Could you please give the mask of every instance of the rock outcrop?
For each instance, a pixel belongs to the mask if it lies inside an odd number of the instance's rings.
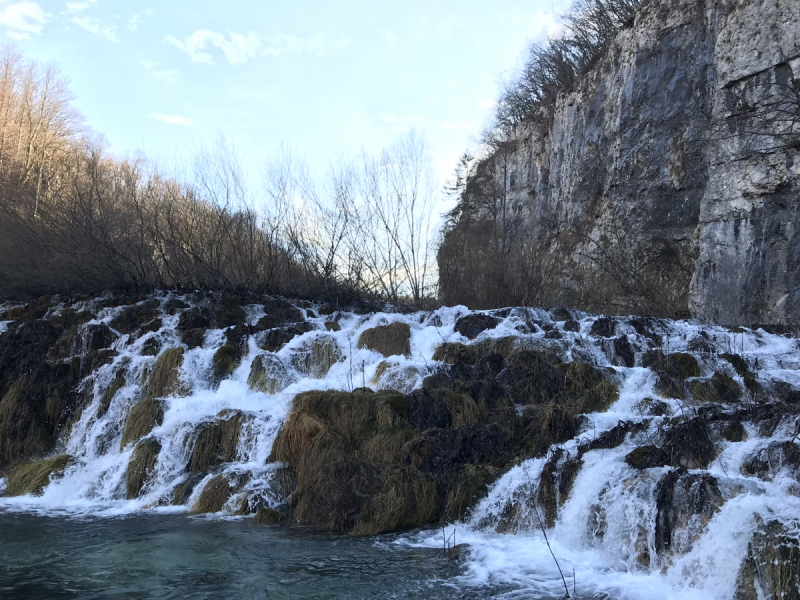
[[[621,31],[593,70],[574,89],[561,95],[555,104],[518,126],[513,135],[476,166],[467,199],[473,207],[502,204],[502,210],[479,210],[479,217],[462,218],[448,234],[438,255],[444,302],[480,308],[517,303],[570,306],[603,313],[634,313],[676,317],[691,316],[724,324],[783,323],[797,325],[800,319],[800,234],[796,226],[800,211],[800,4],[794,0],[649,0],[642,3],[634,23]],[[498,244],[512,244],[500,259],[495,251]]]

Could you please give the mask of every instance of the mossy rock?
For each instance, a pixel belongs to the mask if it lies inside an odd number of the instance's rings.
[[[800,446],[792,441],[785,441],[781,442],[772,442],[756,451],[745,459],[741,466],[741,472],[746,475],[755,476],[768,481],[772,481],[782,469],[787,468],[794,474],[800,474]]]
[[[694,380],[689,383],[689,387],[692,394],[696,400],[707,403],[722,403],[727,404],[740,402],[742,391],[738,383],[729,376],[725,374],[717,372],[708,380]]]
[[[410,326],[405,323],[396,322],[384,326],[380,326],[366,330],[359,336],[358,345],[359,348],[367,348],[388,357],[397,355],[410,356]]]
[[[437,494],[435,482],[431,476],[423,474],[413,467],[400,467],[383,472],[380,491],[372,496],[368,504],[360,513],[352,530],[353,535],[374,535],[429,524],[437,518]]]
[[[649,367],[657,373],[681,380],[685,380],[692,377],[699,377],[701,374],[698,362],[696,358],[690,354],[684,353],[673,353],[665,355],[660,351],[656,350],[647,352],[642,356],[642,366]]]
[[[326,321],[324,325],[327,331],[336,332],[340,331],[341,330],[341,326],[335,321]]]
[[[447,521],[454,522],[459,521],[465,518],[470,508],[475,505],[477,501],[484,497],[488,491],[488,485],[497,478],[497,470],[492,468],[479,465],[464,464],[460,472],[449,485],[445,501],[444,517]]]
[[[199,427],[188,467],[191,472],[204,471],[211,467],[226,463],[235,460],[242,426],[246,417],[240,412],[236,411],[221,418],[217,418],[214,422],[204,424]]]
[[[82,361],[81,372],[82,376],[87,376],[103,366],[112,363],[113,361],[119,354],[116,350],[108,349],[104,349],[102,350],[92,350],[86,354]]]
[[[643,415],[654,416],[663,416],[671,414],[669,406],[666,402],[647,397],[636,404],[635,409]]]
[[[317,335],[294,353],[291,359],[293,366],[301,373],[307,376],[318,379],[325,377],[332,366],[340,360],[342,355],[334,338],[329,335]]]
[[[567,320],[563,326],[563,330],[567,332],[572,332],[576,333],[580,332],[580,325],[577,321],[573,320]]]
[[[474,313],[461,318],[457,320],[454,326],[454,331],[471,340],[475,338],[484,331],[496,328],[501,320],[492,316],[479,313]]]
[[[114,378],[104,392],[97,411],[97,417],[102,418],[107,412],[114,397],[119,390],[126,386],[126,379],[123,369],[118,369]]]
[[[181,482],[174,487],[171,505],[176,506],[183,506],[188,502],[197,484],[199,484],[204,478],[205,474],[201,473],[194,473],[189,475],[187,479]]]
[[[434,351],[433,360],[441,361],[450,364],[474,366],[482,359],[495,354],[507,358],[519,351],[519,343],[518,338],[511,336],[501,338],[496,338],[470,344],[447,342],[440,344]]]
[[[64,471],[74,460],[72,456],[66,455],[60,455],[39,461],[28,462],[21,464],[12,470],[8,476],[6,493],[11,496],[16,496],[32,494],[41,494],[44,488],[55,478],[62,476]]]
[[[302,322],[291,326],[273,329],[265,333],[259,346],[264,350],[271,352],[277,352],[296,337],[315,330],[314,323]]]
[[[741,566],[737,579],[734,600],[758,600],[762,598],[773,600],[796,600],[800,599],[800,540],[797,535],[798,522],[788,524],[775,520],[764,523],[758,516],[756,521],[762,521],[748,545],[747,553]]]
[[[218,475],[210,480],[203,489],[197,501],[192,505],[191,510],[194,513],[199,514],[220,512],[233,493],[234,489],[224,475]]]
[[[164,415],[164,408],[162,403],[159,399],[147,398],[134,405],[126,421],[125,427],[123,431],[120,447],[122,450],[131,442],[144,437],[150,433],[155,427],[159,426],[163,423]]]
[[[747,390],[753,394],[760,392],[762,388],[758,382],[757,377],[750,369],[746,361],[740,356],[737,354],[725,353],[720,355],[720,357],[730,363],[738,375],[743,378]]]
[[[156,337],[151,337],[144,341],[140,354],[143,356],[157,356],[161,350],[161,344]]]
[[[231,344],[225,344],[216,351],[213,358],[212,367],[213,379],[217,383],[230,376],[238,366],[240,359],[238,349]]]
[[[177,312],[190,308],[190,305],[182,300],[177,298],[173,298],[168,301],[165,305],[165,310],[166,314],[171,315],[177,314]]]
[[[158,358],[149,376],[145,390],[146,399],[164,398],[180,391],[179,380],[179,369],[183,365],[184,355],[184,350],[181,346],[165,350]]]
[[[113,319],[110,323],[111,328],[123,334],[131,334],[141,327],[157,318],[160,314],[158,308],[160,301],[153,299],[140,304],[133,305],[122,310],[118,316]]]
[[[268,394],[274,394],[279,392],[292,383],[294,378],[284,364],[277,357],[268,354],[256,356],[251,365],[251,371],[248,377],[248,386],[253,390]]]
[[[154,438],[148,438],[137,443],[128,465],[127,475],[126,498],[131,499],[138,498],[145,485],[152,479],[161,449],[161,444]]]
[[[241,306],[248,303],[248,299],[238,296],[223,297],[219,302],[211,306],[212,316],[212,323],[215,328],[225,328],[244,324],[247,316],[245,311]]]
[[[647,445],[636,448],[625,456],[625,462],[631,467],[638,470],[642,470],[650,468],[665,466],[669,461],[660,448],[651,445]]]
[[[299,309],[287,302],[279,300],[273,300],[264,304],[265,316],[259,319],[255,327],[259,331],[275,328],[290,323],[299,323],[304,322],[304,315]]]
[[[611,338],[616,335],[616,320],[609,317],[601,317],[593,322],[590,331],[591,335],[600,337]]]
[[[261,508],[256,514],[253,519],[254,522],[260,525],[270,525],[282,522],[284,518],[282,514],[276,510],[271,508]]]
[[[198,308],[182,311],[176,328],[180,336],[182,342],[187,345],[190,349],[198,347],[202,345],[206,330],[211,327],[211,320],[206,312]]]

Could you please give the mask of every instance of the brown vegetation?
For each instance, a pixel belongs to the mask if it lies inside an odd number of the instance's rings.
[[[410,326],[405,323],[396,322],[388,325],[375,327],[364,331],[360,336],[358,342],[358,347],[373,350],[387,357],[398,355],[410,356],[411,351],[410,346]]]

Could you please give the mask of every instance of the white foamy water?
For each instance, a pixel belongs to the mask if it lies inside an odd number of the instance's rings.
[[[55,514],[112,516],[145,511],[187,511],[211,478],[221,473],[244,482],[223,511],[229,516],[243,500],[274,506],[283,501],[271,483],[278,465],[269,462],[272,446],[298,392],[316,389],[392,388],[407,392],[421,386],[423,378],[440,366],[432,357],[441,342],[470,342],[454,331],[455,320],[469,312],[465,307],[450,307],[430,313],[361,315],[338,313],[339,332],[325,331],[326,317],[307,311],[308,319],[317,329],[298,336],[275,354],[259,349],[260,334],[248,337],[245,356],[232,375],[216,386],[211,375],[214,352],[226,342],[224,330],[208,330],[202,347],[186,350],[179,376],[183,393],[166,399],[163,423],[150,433],[161,445],[154,476],[138,499],[125,500],[127,469],[135,443],[120,448],[123,427],[130,410],[142,397],[141,383],[158,358],[141,354],[150,337],[160,340],[162,350],[182,345],[175,329],[179,316],[162,315],[162,329],[133,341],[123,334],[112,346],[120,354],[82,382],[90,399],[77,422],[60,443],[59,452],[72,455],[77,460],[38,497],[0,498],[0,509]],[[530,333],[529,322],[553,324],[550,314],[544,310],[517,309],[501,312],[503,322],[474,341],[514,336],[526,347],[552,350],[564,360],[578,360],[612,368],[620,387],[620,399],[606,412],[589,415],[578,436],[561,447],[569,455],[575,456],[579,445],[615,427],[620,421],[648,422],[641,432],[629,435],[620,447],[587,451],[571,492],[547,534],[569,589],[582,596],[604,593],[619,599],[731,598],[736,575],[759,516],[787,520],[800,514],[795,482],[784,477],[768,482],[739,474],[742,460],[769,441],[793,439],[792,424],[784,424],[767,440],[750,427],[747,442],[728,442],[707,471],[717,478],[727,500],[683,554],[662,562],[655,551],[655,487],[668,468],[635,471],[624,462],[625,455],[654,435],[667,417],[643,415],[640,402],[654,395],[655,376],[648,368],[615,366],[613,342],[589,334],[595,316],[575,312],[581,331],[562,333],[562,339],[548,339],[541,327]],[[501,598],[563,597],[564,585],[529,501],[535,494],[546,457],[523,461],[498,479],[464,522],[447,525],[445,533],[470,546],[460,584],[506,588]],[[658,322],[654,327],[666,352],[690,352],[698,358],[704,377],[719,370],[744,383],[728,363],[716,357],[716,352],[736,352],[758,367],[759,379],[800,385],[798,340],[757,331],[737,333],[692,322]],[[199,427],[235,410],[245,416],[235,461],[211,469],[182,506],[171,506],[175,488],[188,480],[187,467]],[[396,321],[411,326],[411,356],[388,358],[356,345],[363,330]],[[342,356],[323,377],[315,378],[299,373],[295,358],[317,336],[330,336]],[[289,386],[274,395],[251,390],[247,382],[254,359],[267,354],[284,369]],[[442,547],[442,530],[409,534],[396,543],[426,547]],[[114,395],[107,412],[99,417],[102,396],[120,370],[128,383]],[[616,331],[641,349],[647,348],[646,339],[621,319]],[[673,414],[690,413],[695,407],[676,399],[664,400]],[[121,308],[104,309],[87,325],[111,322]],[[245,307],[251,324],[263,315],[263,306]],[[514,502],[520,506],[510,526],[504,513]],[[714,354],[697,351],[699,341],[714,347]],[[374,377],[381,361],[391,363],[378,380]],[[602,536],[597,534],[598,514],[603,520]],[[642,552],[651,558],[643,565]]]

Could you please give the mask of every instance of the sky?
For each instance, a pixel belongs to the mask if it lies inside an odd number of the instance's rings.
[[[476,146],[481,132],[489,122],[501,79],[508,78],[524,59],[528,44],[555,32],[568,0],[484,0],[388,1],[230,0],[226,2],[199,0],[124,0],[28,1],[0,0],[0,37],[5,44],[13,44],[26,58],[58,63],[75,96],[74,104],[94,130],[104,135],[112,152],[122,156],[141,152],[153,158],[180,157],[217,138],[220,132],[237,148],[253,170],[283,142],[307,158],[313,170],[322,170],[333,157],[351,155],[363,148],[374,154],[412,127],[425,133],[440,182],[450,176],[461,153]]]

